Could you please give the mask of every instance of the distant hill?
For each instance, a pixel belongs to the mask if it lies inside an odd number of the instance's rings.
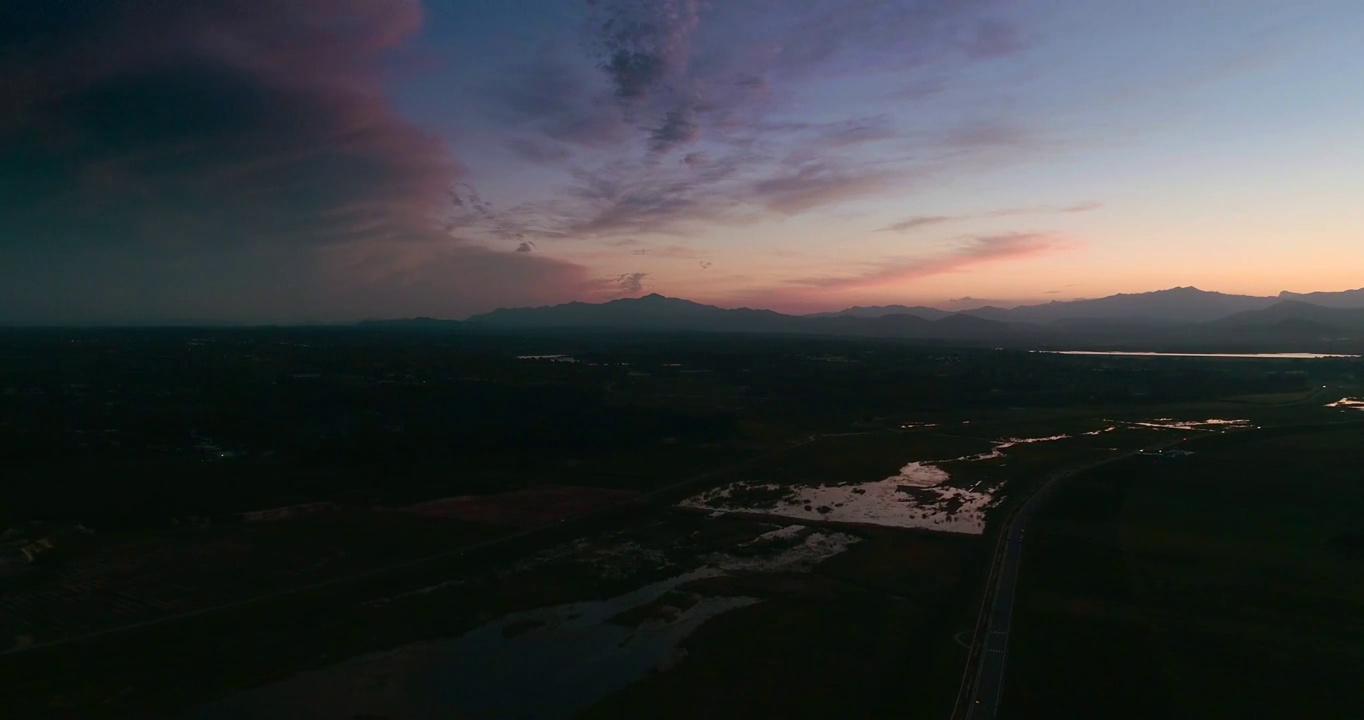
[[[1064,301],[1014,308],[1001,315],[997,309],[990,309],[990,319],[1038,323],[1049,323],[1080,318],[1095,320],[1121,319],[1128,323],[1136,319],[1172,323],[1194,323],[1210,321],[1237,313],[1265,308],[1277,302],[1274,298],[1253,296],[1235,295],[1205,291],[1192,287],[1178,287],[1165,290],[1133,294],[1121,294],[1095,299]],[[977,315],[985,308],[967,311]]]
[[[468,318],[467,323],[505,327],[546,328],[588,328],[656,330],[693,330],[779,332],[797,318],[772,311],[746,308],[728,309],[650,293],[638,298],[624,298],[602,303],[573,302],[559,305],[528,308],[503,308]]]
[[[964,311],[962,314],[997,322],[1009,322],[1020,316],[1020,314],[1015,314],[1014,310],[993,306],[983,306]]]
[[[463,324],[459,321],[421,316],[413,318],[397,319],[374,319],[362,321],[359,325],[365,327],[423,328],[453,328]]]
[[[1288,299],[1263,309],[1239,313],[1208,323],[1213,327],[1246,329],[1295,327],[1305,329],[1311,327],[1323,332],[1349,331],[1354,332],[1364,331],[1364,309],[1329,307]]]
[[[1060,301],[1009,308],[985,306],[964,310],[964,314],[997,322],[1041,324],[1084,322],[1120,322],[1127,325],[1162,325],[1207,322],[1238,313],[1266,308],[1278,302],[1280,298],[1228,294],[1201,290],[1193,287],[1178,287],[1146,293],[1122,294],[1093,299]],[[857,306],[826,315],[846,315],[860,317],[873,317],[902,313],[933,319],[939,319],[954,314],[933,308],[891,305],[865,307]],[[1330,301],[1316,304],[1364,308],[1364,290],[1339,293],[1313,293]]]
[[[649,331],[679,331],[777,333],[812,335],[962,339],[984,339],[1009,332],[1008,326],[990,320],[943,312],[934,321],[907,312],[868,317],[839,313],[800,316],[747,308],[729,309],[651,294],[638,298],[620,299],[598,304],[577,302],[545,307],[500,309],[469,318],[465,324],[472,327],[544,329],[585,328]]]
[[[955,313],[930,308],[898,305],[848,308],[840,312],[794,315],[753,308],[730,309],[654,294],[599,303],[573,302],[550,306],[496,309],[461,322],[424,317],[363,323],[369,327],[444,329],[462,332],[590,329],[633,332],[714,332],[900,338],[1057,346],[1099,344],[1126,346],[1183,345],[1213,342],[1242,346],[1261,345],[1304,346],[1341,340],[1364,340],[1364,303],[1357,307],[1326,306],[1290,299],[1225,294],[1183,287],[1160,291],[1010,308],[988,306]],[[1361,291],[1313,294],[1341,304],[1353,302]]]
[[[837,312],[817,313],[808,317],[825,317],[844,316],[864,318],[876,318],[891,315],[909,315],[929,320],[937,320],[953,314],[952,312],[924,306],[885,305],[887,306],[853,306]]]
[[[1297,301],[1325,307],[1340,308],[1364,308],[1364,288],[1337,292],[1315,292],[1302,294],[1285,291],[1279,294],[1279,298],[1286,301]]]
[[[958,313],[940,319],[932,323],[936,331],[943,333],[945,337],[996,337],[1015,332],[1015,328],[1006,323],[976,316],[965,313]]]

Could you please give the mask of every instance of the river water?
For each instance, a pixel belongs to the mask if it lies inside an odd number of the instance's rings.
[[[1123,351],[1091,351],[1069,350],[1060,351],[1042,350],[1035,350],[1039,353],[1050,354],[1095,356],[1169,357],[1280,359],[1313,359],[1336,358],[1356,358],[1361,356],[1342,354],[1304,353],[1187,353],[1165,352]]]

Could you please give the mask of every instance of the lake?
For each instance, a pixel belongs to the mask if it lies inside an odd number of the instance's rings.
[[[1187,353],[1165,352],[1117,351],[1091,351],[1069,350],[1063,351],[1035,350],[1031,352],[1050,354],[1099,356],[1167,357],[1230,358],[1271,359],[1313,359],[1336,358],[1359,358],[1359,355],[1310,353]]]
[[[685,582],[724,574],[721,569],[704,567],[607,600],[578,602],[511,614],[482,625],[457,638],[413,643],[395,649],[360,656],[331,666],[309,671],[214,702],[191,716],[199,720],[282,720],[302,717],[345,720],[367,713],[395,720],[446,717],[486,717],[545,720],[565,719],[611,693],[675,662],[680,641],[711,617],[758,602],[750,597],[705,597],[669,618],[628,624],[613,618],[656,601]]]

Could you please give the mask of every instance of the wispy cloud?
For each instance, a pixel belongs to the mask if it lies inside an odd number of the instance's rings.
[[[885,170],[878,168],[846,168],[830,162],[817,162],[807,164],[793,171],[759,180],[750,187],[750,197],[777,213],[795,214],[817,207],[875,193],[886,188],[889,177]]]
[[[652,154],[662,154],[674,147],[695,141],[699,135],[699,128],[696,121],[694,109],[688,107],[683,107],[668,112],[660,125],[653,130],[650,135],[649,149]]]
[[[617,98],[628,103],[645,102],[666,81],[683,71],[687,61],[693,35],[700,21],[700,0],[661,0],[657,2],[639,2],[627,0],[601,0],[588,3],[594,9],[593,26],[598,30],[594,40],[597,46],[599,68],[610,78]]]
[[[915,216],[879,229],[884,232],[902,232],[940,224],[947,223],[978,216],[940,216]]]
[[[505,144],[514,154],[522,159],[535,163],[550,165],[561,165],[572,157],[572,153],[564,144],[550,140],[531,137],[513,137],[506,140]]]
[[[1069,214],[1093,211],[1104,207],[1102,202],[1088,201],[1064,206],[1039,206],[1010,208],[960,215],[934,215],[914,216],[879,229],[882,232],[906,232],[932,226],[972,220],[1030,215],[1061,214]]]
[[[873,265],[872,269],[861,274],[808,277],[795,280],[792,284],[829,290],[843,290],[888,285],[947,273],[963,271],[978,266],[1038,256],[1059,251],[1067,247],[1067,243],[1053,235],[1037,233],[1010,233],[1005,234],[974,237],[945,252],[918,258],[904,259],[890,259]]]
[[[1072,205],[1059,208],[1056,212],[1065,213],[1080,213],[1100,209],[1105,205],[1101,202],[1095,201],[1079,202]]]
[[[645,256],[656,259],[681,260],[693,260],[703,256],[692,248],[682,245],[675,244],[658,247],[641,248],[630,251],[632,255]]]
[[[580,67],[558,46],[551,44],[540,48],[530,59],[503,66],[484,81],[479,93],[484,99],[483,109],[496,123],[522,132],[516,142],[522,147],[533,147],[531,159],[540,163],[544,148],[563,144],[592,149],[599,149],[629,141],[634,131],[615,108],[609,88],[605,87],[591,70]]]
[[[644,281],[650,274],[643,272],[633,272],[619,275],[616,279],[615,282],[620,292],[626,295],[637,295],[643,292],[644,288]]]
[[[1004,0],[845,3],[840,0],[810,0],[782,8],[754,0],[710,4],[694,0],[600,0],[592,3],[583,44],[591,50],[585,59],[567,43],[539,48],[530,61],[512,65],[494,79],[488,98],[492,118],[512,121],[520,134],[508,147],[528,163],[565,165],[575,181],[566,194],[532,206],[553,211],[517,220],[517,228],[534,228],[539,238],[592,238],[699,230],[707,224],[731,224],[815,212],[853,201],[912,189],[911,179],[940,175],[1008,147],[1036,142],[1030,134],[1007,123],[975,123],[928,136],[894,113],[859,113],[843,119],[802,120],[801,85],[855,76],[891,83],[882,92],[915,92],[946,86],[943,78],[966,66],[1019,51],[1023,37]],[[593,153],[575,154],[568,147],[590,147]]]

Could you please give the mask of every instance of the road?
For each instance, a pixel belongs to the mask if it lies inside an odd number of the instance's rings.
[[[1133,451],[1058,473],[1045,480],[1008,518],[997,543],[988,578],[985,598],[982,604],[962,686],[953,717],[971,720],[992,720],[996,715],[1001,696],[1007,660],[1008,642],[1026,526],[1038,506],[1036,501],[1045,496],[1060,480],[1147,452],[1152,452],[1171,447],[1183,441],[1173,441],[1168,443]]]
[[[1066,478],[1141,454],[1160,451],[1189,441],[1179,440],[1137,450],[1058,473],[1048,478],[1007,518],[995,550],[961,688],[952,715],[954,719],[991,720],[996,716],[1001,696],[1007,658],[1009,634],[1026,526],[1036,509],[1038,500],[1044,497]],[[1202,437],[1211,437],[1233,433],[1276,433],[1301,431],[1305,429],[1338,426],[1342,423],[1314,423],[1263,429],[1258,427],[1230,430]],[[1328,389],[1326,385],[1302,399],[1281,404],[1285,406],[1319,402]]]

